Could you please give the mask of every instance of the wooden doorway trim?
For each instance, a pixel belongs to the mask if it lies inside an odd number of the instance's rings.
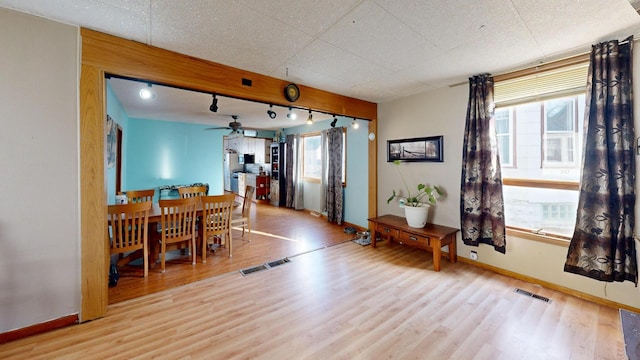
[[[83,28],[79,31],[82,39],[82,69],[80,83],[80,105],[81,229],[81,322],[105,316],[108,303],[108,261],[106,214],[106,180],[104,165],[106,108],[105,103],[105,74],[139,79],[156,83],[289,107],[291,104],[284,99],[283,90],[289,81],[266,76],[207,61]],[[313,110],[370,120],[369,131],[376,132],[377,104],[344,96],[300,85],[300,96],[294,106]],[[377,140],[369,142],[369,217],[376,215],[376,188]],[[250,82],[251,86],[243,85]]]

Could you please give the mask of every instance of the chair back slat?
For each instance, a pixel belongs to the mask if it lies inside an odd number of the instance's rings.
[[[232,255],[231,220],[234,202],[235,198],[235,194],[224,194],[226,195],[205,196],[201,197],[203,213],[200,223],[203,228],[202,257],[203,264],[206,262],[207,242],[210,238],[218,239],[222,246],[222,239],[226,240],[230,258]]]
[[[182,242],[188,242],[192,255],[192,264],[195,265],[196,261],[195,255],[196,253],[195,245],[196,233],[196,208],[200,201],[200,197],[191,197],[182,199],[160,200],[159,205],[161,209],[161,250],[162,254],[161,261],[161,271],[165,272],[167,245]]]
[[[126,194],[128,203],[138,203],[143,202],[152,201],[155,193],[155,189],[151,189],[147,190],[130,190],[120,194]]]
[[[206,196],[207,194],[207,190],[206,186],[193,186],[189,187],[184,187],[178,188],[178,193],[179,191],[180,198],[188,198],[193,197]]]
[[[110,254],[120,254],[139,250],[143,250],[144,269],[144,276],[148,276],[148,247],[149,243],[148,236],[149,231],[148,222],[149,213],[152,206],[151,201],[143,202],[108,206],[108,227]]]
[[[256,189],[252,186],[246,186],[244,200],[243,198],[242,213],[242,217],[246,217],[250,216],[250,213],[253,195]]]

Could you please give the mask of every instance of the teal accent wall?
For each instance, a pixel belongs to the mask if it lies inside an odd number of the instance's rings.
[[[346,139],[347,145],[346,168],[347,183],[344,189],[344,221],[353,224],[366,228],[368,227],[368,135],[368,121],[358,120],[359,129],[353,129],[351,126],[353,119],[349,118],[339,117],[336,127],[347,127],[347,132]],[[283,129],[284,135],[293,134],[302,134],[321,131],[330,128],[331,120],[316,121],[311,125],[304,125]]]
[[[123,138],[127,133],[128,117],[120,102],[113,92],[113,91],[108,81],[107,84],[106,94],[107,98],[107,114],[123,129]],[[116,169],[115,166],[110,168],[106,168],[107,184],[107,204],[115,204],[115,197]],[[126,190],[126,164],[127,160],[125,155],[127,147],[125,138],[123,139],[122,150],[123,155],[122,164],[122,171],[123,173],[121,187]],[[106,138],[106,132],[105,134],[105,140]]]
[[[129,121],[128,130],[125,134],[127,146],[126,186],[123,190],[137,190],[155,188],[156,192],[155,200],[158,199],[158,187],[169,185],[186,185],[194,183],[209,183],[209,195],[223,194],[223,137],[227,130],[203,130],[209,126],[205,125],[131,118]]]

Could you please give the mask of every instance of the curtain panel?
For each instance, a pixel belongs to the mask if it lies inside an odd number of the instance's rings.
[[[498,157],[496,133],[493,117],[494,104],[493,99],[493,78],[488,75],[480,75],[470,78],[469,87],[469,99],[467,111],[463,150],[460,206],[461,218],[462,240],[466,245],[477,246],[481,243],[492,245],[497,252],[506,253],[506,246],[504,208],[500,162]]]
[[[328,160],[326,205],[327,213],[327,218],[329,222],[334,222],[341,226],[343,218],[343,198],[342,175],[343,130],[343,128],[333,128],[328,130],[327,135],[327,140]]]
[[[294,207],[295,187],[295,180],[294,173],[297,166],[297,160],[295,154],[294,137],[293,133],[286,136],[285,144],[286,142],[285,159],[285,171],[286,193],[285,206],[289,208]]]
[[[603,281],[633,281],[637,286],[637,267],[634,235],[635,209],[635,141],[632,102],[632,53],[633,41],[631,37],[623,43],[616,41],[603,42],[592,47],[587,85],[583,158],[583,166],[575,230],[568,251],[564,271]]]

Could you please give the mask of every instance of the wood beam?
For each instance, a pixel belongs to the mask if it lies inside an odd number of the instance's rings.
[[[291,82],[219,64],[83,28],[79,31],[82,39],[82,70],[80,84],[81,108],[80,112],[81,200],[81,252],[82,312],[79,320],[85,321],[105,316],[108,299],[108,252],[106,238],[106,180],[104,168],[104,152],[106,111],[105,106],[105,74],[138,79],[155,83],[288,107],[293,106],[333,114],[370,120],[369,129],[376,132],[377,104],[297,84],[302,95],[294,104],[284,99],[284,87]],[[376,216],[376,140],[369,143],[369,199],[368,211],[370,216]],[[252,80],[252,87],[242,85],[242,79]]]

